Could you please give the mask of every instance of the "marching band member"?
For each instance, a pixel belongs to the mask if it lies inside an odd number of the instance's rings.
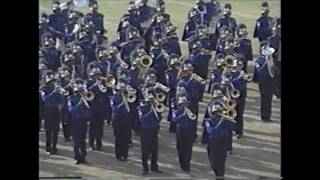
[[[243,54],[240,52],[235,50],[237,47],[238,49],[240,44],[234,41],[234,39],[228,38],[225,43],[224,50],[225,56],[228,57],[226,56],[231,56],[235,57],[238,61],[242,61],[243,64],[247,64],[244,54]],[[246,71],[246,70],[243,65],[243,70]]]
[[[49,17],[49,23],[48,21],[49,26],[53,28],[54,32],[54,37],[57,49],[58,49],[62,48],[63,44],[62,43],[64,40],[64,28],[67,23],[67,19],[62,15],[60,7],[59,8],[60,4],[59,1],[53,1],[52,4],[52,8],[53,14],[50,14]]]
[[[232,34],[233,38],[235,37],[236,27],[237,29],[237,24],[236,20],[232,17],[231,18],[232,10],[231,4],[228,3],[224,5],[223,13],[223,17],[221,17],[218,21],[216,29],[216,34],[219,34],[220,30],[221,27],[226,26]]]
[[[104,110],[106,102],[105,101],[105,95],[104,95],[107,91],[107,89],[103,84],[99,78],[100,78],[101,73],[98,62],[95,61],[88,64],[87,69],[89,79],[85,82],[85,86],[87,90],[93,92],[95,96],[94,96],[93,100],[89,102],[90,107],[89,112],[90,117],[89,136],[89,142],[90,150],[96,150],[94,149],[100,150],[102,149],[102,145],[103,131],[105,114]]]
[[[197,77],[193,72],[194,69],[191,63],[186,63],[182,65],[181,74],[178,81],[177,88],[182,87],[186,90],[187,96],[188,98],[189,96],[190,103],[190,107],[191,111],[195,113],[197,116],[198,118],[199,107],[200,91],[202,84],[201,86],[200,80],[195,77]],[[176,96],[177,99],[180,96]]]
[[[64,36],[64,41],[67,46],[71,43],[76,40],[76,34],[77,34],[81,27],[81,25],[77,23],[79,18],[76,12],[71,12],[69,13],[68,14],[68,22],[65,27]]]
[[[170,88],[170,90],[168,94],[168,107],[169,105],[168,119],[167,119],[170,123],[169,132],[175,133],[176,131],[175,121],[174,123],[172,120],[172,110],[176,103],[176,94],[177,84],[179,79],[178,78],[180,64],[180,60],[179,60],[177,55],[173,54],[171,54],[169,60],[169,67],[165,72],[166,80],[166,84],[164,84]]]
[[[232,34],[230,30],[229,30],[227,26],[222,26],[219,31],[219,36],[216,48],[216,54],[223,53],[224,55],[224,49],[226,40],[228,39],[232,39]]]
[[[238,29],[237,27],[238,43],[238,47],[235,48],[235,52],[236,52],[240,53],[244,55],[244,59],[243,64],[244,65],[243,69],[246,73],[247,71],[247,67],[248,61],[252,61],[253,60],[252,45],[251,40],[247,38],[248,33],[245,24],[239,24]]]
[[[43,62],[44,64],[47,68],[56,72],[59,67],[61,66],[59,58],[60,58],[61,52],[55,48],[55,41],[53,35],[49,33],[45,33],[42,37],[42,41],[43,47],[39,50],[42,52],[44,59],[43,57]]]
[[[48,15],[45,13],[41,13],[41,15],[39,25],[39,47],[41,48],[43,46],[42,42],[42,38],[43,34],[48,33],[54,34],[54,30],[55,31],[50,25],[49,27],[48,21],[49,23]]]
[[[119,32],[123,30],[123,25],[124,21],[128,21],[132,27],[136,28],[141,36],[143,35],[143,30],[141,26],[141,21],[139,12],[136,7],[134,3],[129,3],[128,10],[128,14],[124,14],[121,18],[120,23],[119,23],[117,32]]]
[[[141,123],[140,136],[141,145],[142,163],[143,170],[142,175],[147,175],[149,172],[148,160],[151,155],[151,171],[159,173],[163,172],[159,170],[159,167],[157,162],[158,158],[158,137],[159,125],[161,118],[159,117],[160,113],[156,111],[155,106],[154,100],[155,98],[153,94],[151,93],[147,93],[146,92],[144,102],[143,100],[138,108],[139,118],[139,119]]]
[[[124,43],[120,45],[121,49],[120,55],[121,53],[121,59],[124,60],[125,63],[130,64],[130,56],[132,52],[140,47],[144,47],[144,42],[140,37],[138,32],[134,29],[130,29],[129,34],[129,41]]]
[[[68,0],[67,2],[60,4],[61,12],[62,16],[66,19],[68,19],[68,18],[70,14],[71,13],[75,12],[78,17],[79,17],[78,22],[80,25],[82,22],[82,18],[83,20],[84,14],[82,12],[78,11],[75,10],[75,5],[73,1],[72,0]]]
[[[71,121],[71,116],[69,111],[68,110],[67,99],[71,94],[72,96],[73,90],[71,84],[71,73],[70,69],[65,66],[63,66],[59,68],[59,76],[60,78],[57,83],[63,90],[64,91],[62,95],[63,95],[63,103],[61,111],[61,122],[63,130],[63,134],[65,139],[65,142],[69,142],[71,139],[71,126],[72,128]]]
[[[152,7],[148,6],[148,0],[142,0],[139,2],[141,2],[138,6],[138,8],[137,6],[140,15],[141,25],[143,29],[145,29],[150,25],[151,21],[151,19],[155,13],[155,9]]]
[[[93,0],[89,2],[89,7],[91,11],[91,12],[86,14],[85,16],[90,16],[92,19],[94,23],[95,27],[95,33],[98,37],[99,40],[105,39],[104,34],[108,32],[107,31],[104,27],[104,16],[103,14],[98,12],[98,2],[95,0]],[[101,41],[98,43],[100,44],[103,42]]]
[[[235,69],[231,71],[231,80],[230,82],[234,87],[240,94],[238,98],[235,98],[236,104],[235,110],[237,111],[237,115],[235,118],[236,123],[237,127],[235,130],[238,139],[240,139],[243,135],[243,116],[245,108],[247,92],[247,82],[250,82],[251,80],[245,73],[242,69],[243,69],[243,62],[241,61],[236,60],[235,66],[234,67]]]
[[[205,89],[205,85],[208,73],[209,65],[209,60],[210,58],[208,54],[202,52],[202,46],[200,41],[196,41],[192,46],[192,52],[189,59],[190,62],[194,68],[194,73],[200,76],[201,77],[203,82],[200,89],[199,90],[199,101],[202,101],[203,99],[203,94]]]
[[[254,31],[254,38],[258,38],[260,42],[263,41],[267,40],[272,34],[273,18],[269,16],[269,11],[270,13],[269,6],[268,2],[262,2],[261,7],[261,17],[256,21],[256,25]]]
[[[130,124],[129,126],[130,116],[130,108],[128,104],[128,102],[125,96],[126,90],[126,85],[123,83],[118,83],[115,88],[113,92],[113,96],[111,97],[110,102],[112,110],[112,122],[113,130],[115,138],[115,155],[117,160],[122,161],[127,161],[129,148],[128,143],[129,145]]]
[[[205,124],[205,119],[210,117],[209,114],[209,109],[214,103],[218,101],[222,101],[223,97],[224,99],[225,97],[221,89],[220,88],[220,82],[216,84],[218,85],[213,86],[215,87],[214,88],[211,93],[212,97],[210,101],[208,103],[204,117],[202,125],[203,127],[203,129],[201,141],[200,143],[203,144],[207,144],[208,142],[208,137],[207,130]]]
[[[86,71],[86,67],[88,62],[85,57],[83,48],[82,48],[80,44],[76,43],[72,45],[72,52],[74,57],[73,66],[73,73],[72,77],[75,78],[79,78],[86,79],[87,76]]]
[[[207,12],[206,16],[208,20],[208,23],[210,23],[210,22],[214,16],[217,16],[221,11],[221,7],[220,3],[216,0],[210,0],[206,2],[205,3],[205,4]]]
[[[79,45],[83,48],[83,52],[87,63],[91,62],[96,60],[95,53],[95,51],[97,44],[93,29],[91,29],[93,24],[93,21],[90,20],[85,24],[86,28],[81,28],[78,33],[77,36]]]
[[[159,33],[157,33],[154,38],[153,43],[153,45],[150,50],[150,56],[152,57],[153,61],[151,67],[156,71],[157,81],[163,84],[165,84],[166,83],[166,79],[164,71],[168,68],[167,64],[167,60],[169,55],[167,53],[162,47],[163,39]]]
[[[129,20],[127,19],[123,19],[122,26],[122,30],[117,32],[117,41],[116,41],[118,49],[121,50],[120,44],[121,46],[121,44],[129,41],[129,35],[130,29],[135,29],[137,31],[139,30],[132,26],[131,27]]]
[[[155,36],[160,36],[160,38],[164,38],[166,34],[165,31],[165,20],[163,16],[157,16],[156,22],[153,26],[151,25],[148,27],[143,37],[144,37],[146,44],[145,44],[147,53],[148,52],[150,52],[150,46],[152,46],[154,42]]]
[[[223,105],[219,102],[215,102],[210,105],[209,110],[209,114],[210,114],[209,118],[205,118],[205,125],[208,136],[208,140],[207,151],[211,167],[215,174],[215,179],[220,180],[224,180],[225,168],[225,164],[227,156],[228,138],[232,136],[232,132],[234,129],[235,124],[233,119],[223,114]]]
[[[207,92],[208,94],[212,94],[212,92],[214,89],[214,85],[221,82],[222,78],[222,75],[224,71],[225,65],[224,55],[222,54],[217,54],[216,57],[215,68],[212,70],[209,83]]]
[[[190,165],[192,154],[192,149],[196,136],[196,132],[195,132],[197,124],[196,123],[195,118],[196,120],[196,115],[191,111],[189,107],[190,105],[188,100],[187,97],[183,96],[178,98],[177,106],[178,107],[173,110],[173,116],[172,120],[177,123],[176,124],[176,145],[178,153],[179,161],[181,169],[187,173],[191,172],[190,171]]]
[[[272,36],[269,37],[268,40],[270,44],[270,48],[271,47],[275,49],[275,51],[273,55],[275,66],[275,78],[274,76],[275,84],[275,91],[274,93],[277,98],[281,98],[281,57],[280,53],[281,49],[281,19],[279,18],[278,17],[275,21],[274,27],[272,29]]]
[[[153,17],[152,20],[153,18],[152,24],[154,24],[155,23],[158,16],[160,16],[164,17],[165,23],[167,25],[171,24],[170,15],[166,13],[165,12],[166,7],[165,6],[165,2],[163,1],[161,1],[156,9],[156,13]]]
[[[59,125],[60,121],[59,117],[62,101],[62,97],[57,88],[56,83],[55,73],[51,70],[48,70],[44,72],[43,76],[43,80],[44,84],[40,89],[41,94],[41,98],[43,102],[44,108],[43,116],[45,124],[46,136],[46,150],[47,154],[57,154],[57,149],[56,147],[58,139]]]
[[[85,156],[87,155],[86,148],[86,143],[87,123],[89,120],[89,109],[90,107],[88,103],[88,95],[86,98],[86,90],[84,86],[84,82],[81,78],[76,78],[74,82],[73,87],[74,94],[69,97],[68,100],[68,109],[71,115],[72,131],[72,135],[74,144],[73,148],[74,150],[74,154],[75,164],[86,163]]]
[[[131,77],[129,83],[130,86],[136,90],[137,90],[137,99],[135,102],[131,103],[130,102],[130,106],[131,112],[130,110],[131,117],[133,121],[134,125],[133,124],[133,129],[136,135],[138,135],[140,131],[140,124],[139,120],[138,111],[137,109],[139,105],[139,100],[143,98],[140,87],[143,83],[143,79],[141,79],[140,75],[142,72],[138,63],[138,60],[134,58],[131,62],[131,66],[129,70],[128,71],[128,76]]]
[[[272,54],[273,54],[275,50],[273,50],[275,49],[270,47],[270,43],[267,41],[262,41],[260,45],[260,56],[256,61],[254,76],[253,80],[258,83],[259,87],[260,97],[261,99],[260,104],[261,118],[263,122],[271,122],[271,111],[272,101],[274,86],[274,80],[273,82],[274,74],[274,63],[272,58]]]
[[[186,41],[192,36],[196,34],[196,31],[199,25],[200,25],[200,21],[199,14],[195,11],[190,11],[188,19],[188,21],[185,25],[183,34],[182,39],[182,41]]]
[[[166,50],[169,55],[175,54],[176,55],[179,57],[182,55],[181,50],[181,48],[179,43],[179,39],[175,31],[176,31],[176,27],[172,25],[169,25],[165,27],[166,35],[164,39],[163,45],[163,49]]]
[[[71,71],[71,78],[74,78],[72,72],[73,74],[73,66],[75,58],[71,48],[66,48],[63,52],[61,56],[60,61],[62,65],[60,68],[67,69],[70,73]]]
[[[190,12],[192,11],[196,11],[199,15],[200,21],[200,25],[204,25],[207,26],[209,22],[209,19],[207,15],[208,12],[206,7],[205,4],[204,0],[196,0],[196,6],[192,8],[191,8]]]

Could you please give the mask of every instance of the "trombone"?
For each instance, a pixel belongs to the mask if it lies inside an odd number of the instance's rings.
[[[116,85],[116,79],[113,75],[110,74],[106,75],[106,77],[102,76],[101,75],[100,80],[101,80],[103,85],[107,87],[112,87]]]
[[[69,94],[69,91],[68,91],[61,86],[62,85],[55,84],[55,91],[56,91],[62,95],[65,96],[69,96],[70,92]]]
[[[88,102],[88,101],[92,101],[95,97],[95,94],[93,92],[89,91],[85,91],[80,93],[79,93],[81,97],[81,101],[79,103],[83,102],[85,106],[86,106],[89,110],[90,106]]]

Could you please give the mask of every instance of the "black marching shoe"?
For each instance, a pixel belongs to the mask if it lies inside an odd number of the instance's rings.
[[[74,162],[76,165],[81,164],[81,161],[77,160],[74,161]]]
[[[243,134],[236,134],[236,138],[239,139],[241,139],[243,136]]]
[[[262,122],[267,122],[265,123],[269,122],[273,122],[272,121],[271,119],[262,119]]]
[[[59,151],[55,148],[53,148],[50,153],[50,154],[55,155],[57,155],[57,151]]]
[[[154,170],[150,170],[153,172],[159,173],[163,173],[164,172],[158,169]]]
[[[143,170],[142,175],[148,175],[150,173],[148,171],[144,171]]]

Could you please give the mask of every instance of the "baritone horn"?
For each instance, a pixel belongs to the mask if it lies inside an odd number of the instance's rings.
[[[225,57],[225,64],[229,67],[230,67],[234,64],[235,58],[233,56],[229,55]]]
[[[228,99],[226,102],[226,104],[229,109],[233,109],[237,106],[237,102],[233,99]]]
[[[127,92],[127,96],[126,97],[128,102],[131,103],[135,102],[137,98],[136,94],[137,92],[135,89],[130,86],[127,86],[127,90],[126,88]]]
[[[233,84],[234,83],[230,82],[231,92],[230,91],[230,96],[233,98],[239,98],[241,94],[240,95],[240,90],[236,89]]]
[[[229,109],[225,111],[224,110],[223,114],[233,119],[237,117],[237,111],[234,109]]]
[[[158,101],[163,102],[166,98],[166,93],[163,92],[159,92],[155,94],[155,96],[157,100]]]
[[[165,105],[164,104],[157,101],[155,101],[155,108],[156,112],[162,113],[165,109]]]

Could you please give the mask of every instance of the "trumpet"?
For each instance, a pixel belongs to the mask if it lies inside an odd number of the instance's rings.
[[[254,79],[252,78],[254,77],[250,76],[243,71],[241,71],[241,76],[246,82],[250,82]]]
[[[55,86],[55,90],[61,94],[61,95],[65,96],[69,96],[69,92],[66,90],[60,85],[56,84]]]
[[[128,69],[129,67],[129,66],[124,60],[120,59],[118,59],[120,66],[125,67],[123,68]]]
[[[206,84],[206,80],[201,77],[197,74],[196,73],[192,73],[191,78],[190,76],[190,80],[193,80],[197,81],[202,84]]]
[[[204,48],[202,48],[200,52],[202,55],[211,55],[211,51]]]
[[[188,118],[192,120],[196,120],[197,116],[196,114],[192,113],[192,112],[189,108],[185,107],[184,110],[184,114],[187,114]]]

